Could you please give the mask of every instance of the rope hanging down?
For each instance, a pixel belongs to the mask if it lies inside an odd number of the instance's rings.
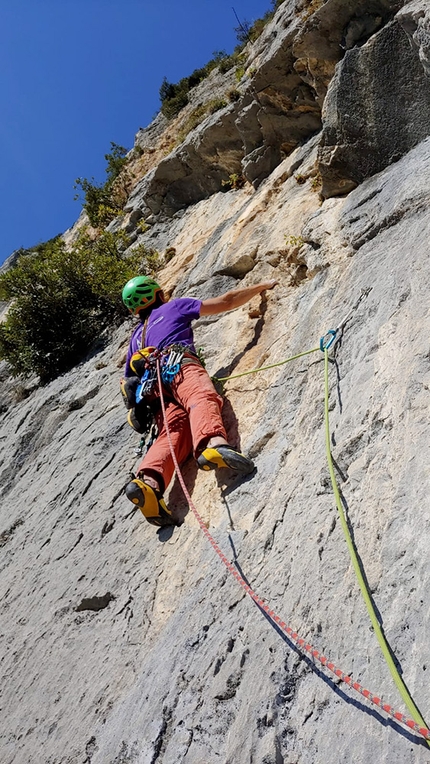
[[[333,492],[342,528],[350,555],[352,563],[367,610],[379,644],[393,679],[400,693],[403,700],[416,723],[423,727],[427,727],[425,722],[414,702],[395,664],[387,641],[378,619],[373,602],[361,569],[356,551],[344,513],[334,469],[330,445],[329,401],[328,349],[325,345],[324,350],[325,403],[325,430],[326,454]]]
[[[235,567],[226,557],[206,527],[192,500],[184,481],[174,450],[166,414],[159,363],[157,362],[157,373],[161,407],[168,441],[177,476],[189,506],[204,534],[223,563],[246,593],[255,603],[301,650],[305,650],[312,658],[328,669],[338,678],[379,708],[399,722],[420,735],[430,742],[430,731],[423,721],[422,725],[413,719],[409,719],[403,714],[394,710],[391,705],[384,703],[382,699],[363,687],[360,683],[353,681],[352,677],[344,672],[302,638],[277,615],[255,592],[246,582]]]

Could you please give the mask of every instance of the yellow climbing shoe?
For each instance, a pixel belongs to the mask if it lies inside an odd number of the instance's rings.
[[[229,445],[217,445],[219,446],[206,448],[198,458],[197,463],[200,469],[207,471],[222,467],[228,467],[243,475],[251,473],[254,469],[254,462]]]
[[[148,522],[159,527],[177,525],[177,521],[173,518],[160,493],[138,478],[134,478],[126,487],[125,492],[128,499],[139,508]]]

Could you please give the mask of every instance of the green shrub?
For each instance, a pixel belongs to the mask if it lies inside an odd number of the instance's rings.
[[[162,113],[169,119],[174,117],[189,103],[188,94],[189,90],[197,85],[210,74],[213,69],[219,67],[220,73],[225,73],[236,65],[236,77],[239,82],[245,72],[244,61],[242,53],[243,49],[248,42],[254,42],[260,35],[268,21],[273,17],[274,13],[284,0],[271,0],[272,10],[267,12],[262,18],[257,20],[252,24],[245,20],[241,21],[237,18],[239,24],[235,29],[238,44],[230,56],[223,50],[214,52],[213,57],[204,67],[196,69],[190,76],[183,78],[176,83],[170,83],[165,76],[159,90]]]
[[[234,56],[228,56],[224,50],[214,52],[213,57],[204,67],[196,69],[187,77],[183,78],[176,83],[170,83],[165,76],[160,87],[159,93],[161,105],[161,112],[169,119],[174,117],[189,103],[188,92],[202,81],[217,67],[224,73],[234,66],[236,60]]]
[[[156,266],[156,253],[140,245],[130,257],[124,258],[122,253],[130,242],[124,232],[114,233],[105,232],[96,239],[91,238],[85,230],[71,250],[66,250],[64,242],[60,236],[30,250],[23,250],[15,267],[0,276],[0,299],[12,301],[6,319],[0,326],[0,358],[7,361],[14,375],[39,375],[42,384],[67,370],[84,358],[103,329],[125,317],[128,313],[121,299],[122,289],[127,280],[138,273],[153,273]]]
[[[243,188],[246,182],[245,177],[241,174],[234,173],[229,176],[228,180],[223,180],[221,183],[221,190],[226,191],[233,190],[237,190]]]
[[[181,129],[179,131],[174,145],[178,145],[183,142],[191,130],[195,129],[209,114],[213,114],[220,109],[225,107],[227,104],[225,100],[221,99],[213,99],[205,103],[201,104],[193,110],[189,116],[184,122]]]
[[[249,37],[251,42],[255,42],[263,31],[266,25],[270,20],[273,16],[273,12],[267,12],[261,19],[257,19],[252,26],[249,31]]]
[[[176,256],[176,248],[172,246],[170,246],[165,250],[164,257],[164,262],[167,264],[172,259]]]
[[[225,73],[235,66],[236,60],[235,56],[233,55],[229,55],[231,56],[226,56],[224,59],[220,61],[219,67],[219,71],[224,74]]]
[[[230,102],[235,102],[239,100],[241,95],[239,91],[238,90],[234,88],[229,91],[227,95]]]
[[[249,34],[251,26],[247,20],[243,20],[241,23],[239,20],[239,25],[233,29],[236,34],[236,38],[241,45],[246,45],[250,40],[250,36]]]
[[[75,182],[75,189],[81,188],[84,194],[84,208],[93,227],[98,228],[104,228],[117,216],[121,213],[128,195],[128,185],[130,180],[128,173],[124,172],[128,162],[127,149],[111,141],[111,153],[105,155],[106,163],[106,181],[102,184],[97,184],[93,179],[77,178]],[[81,198],[78,192],[74,199]],[[122,176],[123,183],[119,182]]]
[[[207,109],[209,114],[213,114],[217,111],[223,108],[227,105],[227,102],[223,99],[218,98],[211,100],[207,105]]]
[[[164,115],[167,119],[171,119],[178,115],[181,110],[189,103],[188,92],[185,88],[184,90],[180,90],[172,97],[166,100],[162,103],[161,110]]]
[[[244,66],[241,65],[236,68],[235,77],[236,75],[236,81],[239,83],[245,74],[245,70]]]
[[[181,129],[178,134],[176,145],[177,145],[183,142],[190,131],[194,129],[204,120],[207,115],[207,104],[201,104],[193,110],[189,116],[183,124]]]

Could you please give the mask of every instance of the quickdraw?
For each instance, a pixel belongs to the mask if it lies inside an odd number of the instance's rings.
[[[162,382],[166,385],[170,385],[180,370],[185,354],[189,349],[185,346],[178,344],[174,344],[160,350],[153,347],[148,347],[134,353],[131,359],[130,364],[131,368],[139,379],[140,383],[136,390],[136,403],[140,403],[143,399],[151,393],[157,381],[157,361],[160,365]]]
[[[169,355],[161,358],[161,377],[164,384],[170,384],[180,370],[186,348],[185,346],[179,345],[174,345],[169,348],[168,347]],[[156,368],[155,366],[154,371],[156,376]]]

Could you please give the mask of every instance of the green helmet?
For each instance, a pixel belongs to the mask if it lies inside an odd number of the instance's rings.
[[[133,314],[137,314],[141,310],[147,308],[155,302],[157,294],[162,291],[161,287],[153,278],[146,276],[137,276],[128,281],[122,292],[122,298],[125,305]]]

